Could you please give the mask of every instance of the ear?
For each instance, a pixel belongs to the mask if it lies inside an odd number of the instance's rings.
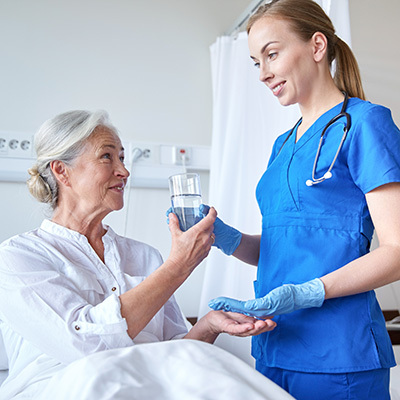
[[[53,173],[53,174],[59,183],[66,186],[69,186],[69,180],[68,171],[66,165],[61,161],[57,160],[50,162],[50,167]]]
[[[311,38],[311,42],[313,46],[313,50],[314,60],[317,62],[321,62],[327,54],[328,42],[326,37],[323,33],[319,32],[315,32]]]

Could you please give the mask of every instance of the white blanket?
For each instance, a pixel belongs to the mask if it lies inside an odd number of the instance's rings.
[[[43,400],[53,399],[62,400],[78,399],[83,400],[116,400],[120,399],[139,400],[153,399],[166,400],[218,399],[241,400],[245,399],[260,400],[288,400],[294,398],[241,360],[229,353],[215,346],[198,341],[187,340],[172,341],[137,345],[130,348],[116,349],[93,354],[71,364],[51,378],[38,399]]]

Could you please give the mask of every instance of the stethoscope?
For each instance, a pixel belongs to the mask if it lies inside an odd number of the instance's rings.
[[[306,185],[310,187],[333,177],[331,171],[337,159],[339,153],[341,149],[346,138],[348,132],[351,126],[351,117],[346,111],[348,100],[348,94],[345,92],[342,93],[345,95],[343,103],[340,113],[338,114],[329,121],[323,130],[320,139],[314,162],[312,172],[312,177],[306,181]],[[346,123],[343,129],[343,135],[340,143],[333,160],[328,169],[321,178],[315,178],[316,167],[318,159],[320,155],[324,136],[330,126],[334,124],[338,120],[343,117],[347,118],[346,119]],[[301,122],[302,118],[300,119],[291,130],[287,137],[285,139],[278,153],[279,154],[285,144],[291,136],[298,125]]]

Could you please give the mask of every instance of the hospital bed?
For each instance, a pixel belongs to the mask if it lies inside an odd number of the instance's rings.
[[[112,399],[129,400],[157,398],[161,400],[192,399],[215,399],[228,398],[232,400],[241,400],[246,397],[255,400],[289,400],[294,398],[256,371],[250,365],[217,346],[197,341],[184,339],[158,343],[141,344],[128,348],[110,350],[93,354],[71,364],[51,378],[39,400],[54,398],[61,400],[76,398],[84,400],[101,400]],[[391,400],[400,400],[400,366],[391,369]],[[1,353],[2,341],[0,334],[0,385],[8,375],[6,355]],[[400,361],[400,343],[395,349],[397,360]],[[390,328],[400,330],[400,323]],[[0,386],[0,399],[3,393]]]
[[[137,354],[129,356],[129,349],[119,349],[107,351],[107,356],[97,353],[70,365],[68,371],[53,380],[43,396],[43,400],[50,398],[56,398],[60,400],[68,400],[72,398],[104,400],[114,398],[109,396],[110,390],[107,384],[114,381],[120,382],[121,386],[117,389],[122,393],[114,399],[128,400],[157,398],[161,400],[168,399],[213,399],[228,398],[234,400],[241,400],[245,398],[251,398],[255,400],[289,400],[293,398],[270,381],[257,373],[249,366],[235,357],[215,346],[205,344],[198,342],[193,345],[192,341],[183,340],[168,342],[164,348],[162,343],[135,346]],[[391,369],[391,400],[400,400],[400,366]],[[220,397],[215,391],[220,389],[224,383],[233,391],[226,396]],[[7,376],[7,370],[3,368],[0,372],[0,385]],[[174,373],[174,378],[166,374],[168,370]],[[82,398],[82,387],[84,387],[86,395]],[[213,371],[214,366],[218,366],[219,371]],[[240,378],[232,387],[232,381]],[[218,380],[218,387],[212,384]],[[213,360],[212,364],[208,362],[208,358]],[[200,372],[201,379],[196,382]],[[203,344],[208,349],[204,352]],[[202,363],[197,362],[200,356]]]

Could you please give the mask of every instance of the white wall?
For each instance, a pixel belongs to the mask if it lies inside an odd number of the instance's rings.
[[[382,104],[391,109],[396,124],[400,127],[400,47],[397,42],[400,35],[400,27],[398,20],[400,13],[400,2],[396,0],[349,0],[350,10],[352,41],[352,48],[358,60],[367,98],[372,102]],[[399,308],[400,300],[400,281],[376,290],[382,309],[394,309]]]
[[[398,41],[400,34],[399,16],[400,12],[400,2],[396,0],[349,0],[352,38],[352,47],[358,60],[367,97],[370,101],[384,105],[391,109],[396,123],[400,126],[400,48]]]
[[[43,121],[58,113],[72,109],[106,109],[123,137],[130,140],[207,145],[211,144],[212,105],[209,48],[217,36],[224,33],[248,4],[248,0],[153,0],[59,0],[0,0],[0,130],[34,132]],[[396,0],[350,0],[353,48],[359,60],[368,99],[391,107],[396,123],[400,124],[400,48],[397,44],[400,32],[396,19],[400,13],[400,2]],[[168,192],[163,189],[134,189],[130,201],[130,215],[128,235],[157,247],[166,258],[169,252],[170,240],[164,214],[169,205]],[[42,220],[45,209],[31,198],[23,183],[0,183],[0,242],[12,235],[36,227]],[[178,300],[187,316],[196,316],[204,265],[200,266],[178,292]],[[395,308],[392,289],[385,288],[377,291],[383,308]],[[106,219],[118,233],[122,233],[125,209]],[[203,172],[201,176],[205,200],[208,195],[208,174]]]

